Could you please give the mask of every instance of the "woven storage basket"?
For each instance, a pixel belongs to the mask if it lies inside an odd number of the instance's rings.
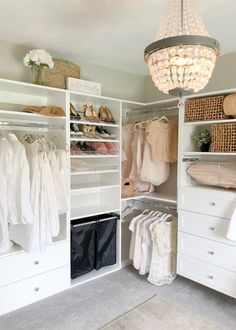
[[[126,179],[122,179],[121,194],[121,195],[123,198],[132,197],[134,193],[134,180],[127,178]]]
[[[223,110],[223,103],[225,96],[220,95],[220,96],[209,97],[205,98],[200,98],[187,100],[185,103],[185,122],[191,122],[209,120],[214,120],[227,119],[231,117],[226,115],[225,114]]]
[[[236,124],[231,123],[233,124],[216,124],[212,125],[211,134],[212,134],[212,138],[211,151],[214,152],[236,152]]]
[[[47,68],[43,70],[43,79],[44,85],[59,88],[66,89],[66,79],[67,77],[80,78],[80,67],[77,65],[68,61],[63,60],[54,58],[53,61],[54,61],[54,65],[53,69],[47,69]]]

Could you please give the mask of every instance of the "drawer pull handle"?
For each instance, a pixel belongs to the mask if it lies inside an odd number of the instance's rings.
[[[211,275],[208,275],[207,278],[213,280],[215,278]]]
[[[209,231],[210,230],[214,231],[216,229],[213,227],[209,227]]]
[[[37,261],[36,259],[34,262],[35,265],[38,265],[39,263],[38,259]]]
[[[35,287],[34,290],[36,292],[40,291],[39,290],[39,287]]]
[[[215,206],[216,205],[215,202],[210,202],[211,207],[212,206]]]
[[[214,255],[214,251],[208,251],[208,254],[213,255]]]

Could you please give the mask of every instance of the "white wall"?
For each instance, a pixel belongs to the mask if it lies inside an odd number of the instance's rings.
[[[81,69],[81,79],[96,81],[102,83],[102,95],[119,98],[123,98],[128,100],[143,101],[144,97],[144,77],[139,75],[132,74],[113,69],[107,68],[102,66],[86,63],[79,60],[79,58],[72,58],[68,57],[64,59],[74,62],[79,65]],[[3,78],[27,82],[31,82],[32,78],[30,70],[23,65],[22,59],[29,49],[23,46],[22,46],[0,41],[0,77]],[[60,58],[60,54],[50,54],[53,56]]]
[[[215,91],[233,88],[236,88],[236,52],[228,54],[219,57],[216,63],[215,69],[209,83],[200,93]],[[144,78],[144,101],[148,102],[170,98],[170,96],[160,92],[154,85],[149,75]]]

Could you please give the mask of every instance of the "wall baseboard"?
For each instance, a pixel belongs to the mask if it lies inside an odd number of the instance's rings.
[[[121,262],[121,268],[124,268],[133,263],[132,262],[130,259],[128,259]]]

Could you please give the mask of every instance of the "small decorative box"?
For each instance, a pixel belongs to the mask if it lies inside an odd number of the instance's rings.
[[[67,76],[66,83],[67,89],[70,90],[88,94],[97,95],[101,95],[101,84],[96,82],[88,81],[85,80],[68,77]]]

